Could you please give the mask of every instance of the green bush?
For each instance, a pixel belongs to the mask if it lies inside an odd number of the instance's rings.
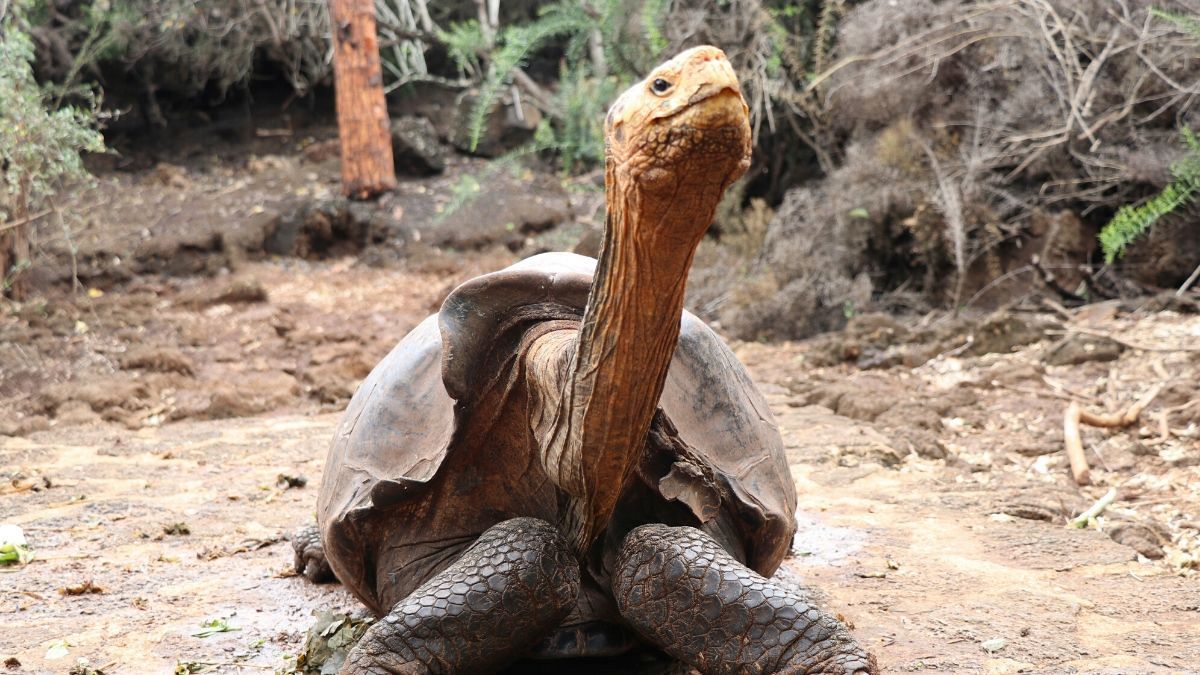
[[[0,18],[0,116],[0,233],[0,260],[5,260],[7,269],[0,270],[5,291],[9,291],[15,279],[29,263],[28,238],[29,223],[63,182],[88,176],[79,157],[82,151],[99,152],[104,150],[103,138],[97,130],[97,109],[93,98],[75,91],[79,104],[62,104],[61,93],[56,96],[37,82],[32,69],[34,50],[24,20],[29,7],[25,0],[15,0]]]

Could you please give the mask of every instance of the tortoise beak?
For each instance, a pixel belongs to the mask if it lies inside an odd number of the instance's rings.
[[[698,59],[699,63],[698,72],[691,78],[701,82],[688,101],[688,105],[692,105],[727,91],[741,98],[740,85],[732,66],[719,50],[716,55]]]

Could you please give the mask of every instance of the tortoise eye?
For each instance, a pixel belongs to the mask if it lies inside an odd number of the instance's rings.
[[[664,94],[672,87],[672,83],[662,78],[656,78],[651,84],[652,90],[657,94]]]

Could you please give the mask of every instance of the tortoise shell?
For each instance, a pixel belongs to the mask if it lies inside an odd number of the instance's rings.
[[[531,335],[576,328],[584,310],[596,260],[569,253],[547,253],[466,282],[447,297],[440,312],[419,324],[374,368],[353,397],[338,428],[325,465],[318,505],[318,519],[328,561],[340,580],[374,611],[381,614],[451,562],[489,526],[511,517],[530,516],[557,522],[567,497],[548,480],[536,461],[538,446],[525,415],[518,354]],[[604,617],[612,614],[603,599],[609,563],[626,531],[646,522],[693,525],[706,531],[741,561],[765,576],[773,574],[787,552],[795,529],[796,496],[780,435],[767,404],[732,351],[697,317],[684,311],[681,331],[643,460],[625,488],[608,530],[586,563],[594,601],[581,601],[580,614]]]

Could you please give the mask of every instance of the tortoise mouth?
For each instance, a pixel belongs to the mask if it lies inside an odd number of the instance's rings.
[[[747,124],[748,109],[739,91],[732,86],[710,86],[706,85],[701,87],[691,96],[686,104],[655,120],[659,124],[671,126],[684,125],[696,129],[705,130]]]

